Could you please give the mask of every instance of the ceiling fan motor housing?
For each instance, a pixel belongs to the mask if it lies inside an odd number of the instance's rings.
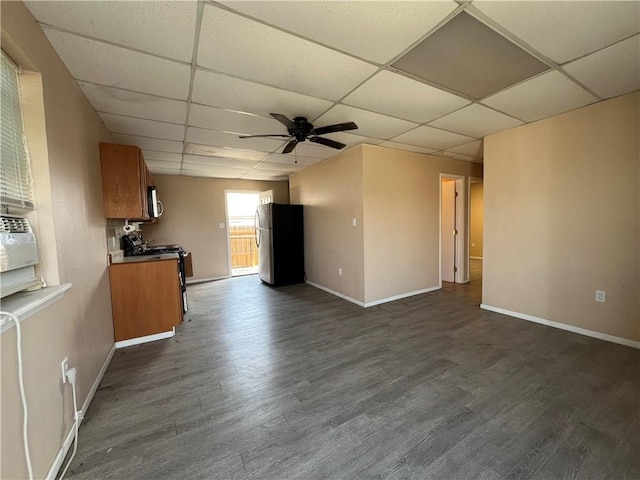
[[[292,120],[295,124],[295,128],[289,128],[288,131],[289,134],[294,137],[300,142],[305,141],[308,136],[312,133],[313,129],[313,124],[309,123],[306,117],[296,117]]]

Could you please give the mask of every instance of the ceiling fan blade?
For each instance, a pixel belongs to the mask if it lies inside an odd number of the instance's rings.
[[[341,149],[345,147],[347,145],[330,139],[319,137],[314,137],[307,139],[311,142],[317,143],[333,148],[337,149]]]
[[[296,139],[292,139],[285,147],[282,153],[285,154],[289,153],[294,150],[294,149],[298,143],[298,140]]]
[[[291,137],[291,135],[279,134],[260,134],[256,135],[240,135],[239,138],[253,138],[272,137],[282,137],[287,138]]]
[[[317,135],[321,135],[325,134],[357,129],[359,127],[353,122],[342,123],[323,127],[315,128],[310,134]]]
[[[296,128],[296,124],[291,120],[286,117],[285,115],[274,113],[270,113],[271,116],[275,119],[279,121],[287,127],[287,129],[292,129]]]

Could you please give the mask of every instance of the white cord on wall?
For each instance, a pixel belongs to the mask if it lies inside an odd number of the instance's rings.
[[[77,406],[76,383],[76,367],[69,369],[66,373],[68,380],[72,387],[73,396],[74,416],[74,430],[75,428],[74,447],[73,452],[60,476],[59,475],[58,480],[62,480],[64,477],[76,453],[79,439],[79,424],[82,419],[82,412],[78,410]]]
[[[0,312],[0,316],[7,316],[13,320],[16,328],[16,338],[18,362],[19,384],[23,410],[23,437],[25,456],[30,480],[34,480],[28,439],[28,412],[26,396],[24,386],[22,348],[21,327],[19,319],[11,313],[7,312]]]

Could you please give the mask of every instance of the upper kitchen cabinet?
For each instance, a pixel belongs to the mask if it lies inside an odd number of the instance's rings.
[[[147,221],[151,219],[149,204],[149,196],[150,188],[154,184],[145,162],[140,149],[135,146],[104,143],[100,143],[104,212],[105,217],[113,219],[126,219],[140,221]]]

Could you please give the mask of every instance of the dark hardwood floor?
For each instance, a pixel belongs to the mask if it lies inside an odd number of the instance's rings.
[[[640,351],[478,309],[481,284],[447,285],[443,290],[365,309],[304,284],[276,289],[261,284],[254,275],[189,287],[191,311],[174,338],[117,351],[81,427],[79,449],[67,477],[78,479],[408,479],[637,479],[640,475]]]

